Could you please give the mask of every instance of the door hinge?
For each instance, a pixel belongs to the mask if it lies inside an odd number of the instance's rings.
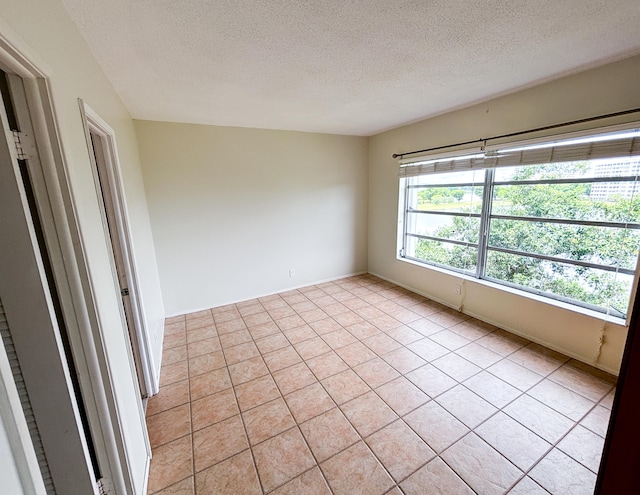
[[[129,294],[129,289],[127,288],[123,288],[121,291],[121,296],[128,296]]]
[[[33,137],[26,133],[14,130],[12,132],[14,140],[15,150],[18,159],[24,160],[35,157],[35,142],[33,139]]]

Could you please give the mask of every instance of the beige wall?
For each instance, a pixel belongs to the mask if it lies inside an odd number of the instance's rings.
[[[97,313],[104,336],[104,344],[111,376],[117,395],[117,406],[124,421],[132,470],[137,473],[144,472],[147,457],[144,439],[144,425],[136,422],[138,414],[139,392],[130,372],[130,361],[126,329],[123,324],[119,291],[114,282],[108,242],[103,229],[101,214],[78,102],[80,97],[101,116],[115,131],[134,245],[134,256],[138,266],[146,319],[154,341],[155,362],[159,369],[164,315],[164,308],[159,286],[159,281],[134,128],[131,118],[60,2],[51,0],[3,0],[0,12],[0,35],[19,48],[30,61],[47,74],[56,113],[56,123],[64,155],[64,167],[68,177],[83,248],[86,254],[89,274],[97,303]],[[136,475],[137,490],[142,494],[144,479]]]
[[[410,288],[456,308],[462,303],[466,312],[611,372],[618,372],[627,328],[611,323],[607,324],[602,352],[596,361],[603,324],[601,320],[469,280],[464,283],[464,298],[455,294],[455,285],[461,283],[460,277],[396,260],[396,233],[398,221],[398,189],[397,166],[391,154],[467,141],[640,107],[640,56],[568,77],[467,108],[393,130],[371,137],[369,143],[370,168],[369,173],[369,271]],[[616,123],[626,120],[618,119],[606,123]],[[639,113],[626,119],[639,118]]]
[[[299,286],[367,270],[367,138],[310,133],[135,121],[161,277],[163,295],[168,314],[176,314],[252,298]],[[296,270],[295,278],[288,277],[290,267]]]

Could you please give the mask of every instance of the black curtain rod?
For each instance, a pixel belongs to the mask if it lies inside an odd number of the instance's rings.
[[[435,147],[419,150],[395,154],[391,155],[394,159],[401,158],[413,154],[431,152],[450,148],[485,142],[486,141],[513,137],[536,132],[554,129],[567,126],[589,122],[636,113],[640,112],[640,108],[633,109],[587,118],[556,124],[536,128],[524,131],[520,131],[496,136],[469,141]]]

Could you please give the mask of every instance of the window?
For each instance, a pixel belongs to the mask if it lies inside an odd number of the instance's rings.
[[[627,312],[637,264],[640,239],[640,130],[627,130],[551,141],[501,149],[488,147],[455,156],[416,158],[402,161],[400,171],[404,207],[401,213],[401,258],[432,265],[624,318]]]

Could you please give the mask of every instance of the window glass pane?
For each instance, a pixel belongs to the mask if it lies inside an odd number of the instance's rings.
[[[505,215],[606,222],[625,222],[636,223],[640,218],[640,182],[603,182],[599,183],[512,185],[498,185],[494,187],[492,215]]]
[[[635,270],[640,242],[640,231],[627,229],[595,226],[573,225],[496,219],[492,219],[489,237],[489,246],[509,249],[531,253],[629,269]]]
[[[446,173],[441,173],[412,177],[408,180],[410,185],[423,185],[446,184],[460,184],[464,183],[477,184],[483,184],[485,175],[485,170],[469,170],[469,171]]]
[[[497,252],[489,250],[487,257],[486,276],[518,285],[536,292],[544,292],[563,298],[572,299],[587,304],[612,309],[617,316],[625,315],[627,311],[633,276],[591,268],[587,268],[523,256]]]
[[[469,212],[480,213],[482,205],[482,198],[484,187],[481,185],[462,185],[458,186],[433,187],[424,187],[412,189],[409,199],[409,208],[414,209],[429,211]]]
[[[424,235],[441,238],[455,240],[463,242],[478,243],[479,230],[480,226],[480,217],[475,217],[427,214],[415,213],[408,213],[407,218],[407,233],[412,234]]]
[[[407,256],[432,263],[464,271],[475,272],[477,260],[478,251],[476,247],[463,246],[440,241],[429,240],[412,237],[408,237],[406,246]]]
[[[640,171],[640,158],[636,157],[626,157],[585,161],[559,163],[495,168],[495,182],[530,180],[561,179],[580,178],[636,176]]]

